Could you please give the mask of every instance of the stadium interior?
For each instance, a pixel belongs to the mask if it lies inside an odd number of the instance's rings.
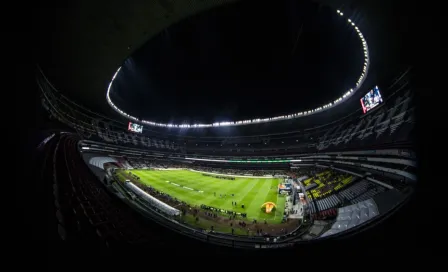
[[[243,87],[224,82],[218,91],[201,94],[169,90],[181,86],[168,81],[180,81],[181,66],[175,58],[197,59],[205,66],[195,72],[205,77],[185,84],[189,88],[211,88],[194,82],[204,80],[219,86],[219,77],[210,79],[206,71],[224,73],[225,56],[214,66],[211,52],[205,62],[189,46],[189,30],[196,28],[212,29],[202,22],[229,23],[232,12],[263,5],[277,10],[278,1],[216,0],[160,1],[131,1],[124,11],[119,3],[107,3],[111,8],[101,11],[101,3],[88,8],[58,9],[57,26],[43,19],[53,8],[42,8],[37,28],[41,36],[34,74],[37,91],[36,113],[38,132],[33,136],[35,165],[41,189],[47,197],[47,230],[39,236],[64,249],[91,255],[97,252],[105,253],[161,251],[170,254],[184,254],[193,248],[202,254],[219,251],[234,255],[243,252],[292,252],[309,250],[326,256],[320,248],[331,247],[336,251],[351,239],[371,239],[363,246],[375,248],[374,239],[384,242],[374,231],[396,228],[395,233],[408,226],[397,225],[400,212],[407,209],[414,198],[419,178],[416,129],[418,103],[413,84],[414,70],[406,52],[398,53],[396,43],[410,38],[395,33],[404,33],[389,15],[396,9],[394,1],[367,1],[367,5],[356,1],[284,1],[290,9],[302,7],[304,16],[289,23],[298,25],[291,39],[293,50],[306,52],[317,44],[303,45],[300,39],[313,39],[323,24],[331,22],[332,27],[321,31],[320,35],[341,27],[340,37],[349,44],[335,65],[347,65],[347,74],[342,74],[342,68],[309,70],[304,78],[321,70],[323,74],[291,88],[298,90],[311,83],[317,90],[291,95],[286,91],[265,88],[262,92],[243,94]],[[164,52],[166,45],[159,40],[168,40],[183,49]],[[152,74],[141,65],[165,65]],[[228,111],[233,102],[246,109]],[[331,65],[326,60],[315,59],[319,66]],[[200,51],[209,50],[203,37]],[[390,24],[390,33],[383,33],[385,24]],[[250,14],[234,20],[250,20]],[[267,34],[265,46],[273,46]],[[154,88],[154,94],[147,94],[145,88]],[[132,81],[153,83],[138,86]],[[195,29],[195,39],[204,33]],[[225,99],[225,88],[233,88]],[[254,69],[257,63],[240,69]],[[161,61],[153,55],[165,54]],[[326,91],[329,86],[336,86],[334,91]],[[293,75],[284,80],[294,81]],[[152,81],[157,75],[163,79]],[[53,256],[65,255],[60,251]]]

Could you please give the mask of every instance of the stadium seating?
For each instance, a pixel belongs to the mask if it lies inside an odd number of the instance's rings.
[[[60,223],[59,232],[66,239],[70,239],[80,235],[86,236],[90,236],[94,239],[100,239],[108,245],[115,242],[140,243],[147,243],[147,237],[138,224],[130,218],[129,213],[124,211],[121,204],[110,197],[97,181],[95,176],[89,172],[88,168],[80,158],[76,149],[76,140],[71,136],[67,134],[62,136],[55,149],[53,164],[54,174],[54,189],[55,203],[58,208],[57,217]]]
[[[310,205],[311,213],[313,213],[313,214],[319,211],[325,211],[336,207],[341,204],[341,200],[335,195],[331,195],[331,196],[321,199],[313,201],[308,205]],[[316,208],[317,206],[317,210]]]
[[[406,96],[397,98],[392,106],[385,113],[386,109],[382,109],[373,115],[369,115],[365,118],[361,118],[357,123],[353,123],[346,125],[347,129],[342,129],[340,133],[338,133],[342,126],[338,127],[332,135],[331,137],[323,137],[317,147],[319,151],[333,148],[339,148],[341,143],[347,147],[376,145],[393,140],[393,137],[381,137],[389,128],[389,133],[387,136],[395,135],[395,131],[402,125],[408,126],[413,121],[413,109],[408,109],[412,99],[408,91],[405,95]],[[403,121],[406,115],[410,121],[406,123]],[[370,136],[375,135],[375,137]]]
[[[346,174],[339,173],[332,171],[326,171],[317,175],[318,177],[307,180],[305,184],[311,186],[310,182],[312,179],[314,183],[317,184],[317,189],[314,185],[313,189],[309,186],[310,190],[306,190],[309,198],[317,199],[325,197],[337,191],[351,183],[354,178]]]
[[[88,163],[101,170],[109,162],[126,169],[148,169],[188,168],[206,172],[251,176],[284,175],[294,178],[304,178],[305,196],[311,221],[296,228],[310,228],[304,232],[316,238],[323,232],[323,237],[349,229],[378,216],[378,203],[375,198],[388,194],[402,197],[409,187],[405,181],[397,182],[397,174],[386,172],[390,169],[415,173],[415,159],[410,155],[405,157],[411,162],[401,162],[411,143],[415,120],[413,95],[406,86],[392,95],[385,103],[366,115],[354,114],[324,125],[310,121],[311,127],[307,123],[296,120],[260,125],[264,130],[258,131],[256,126],[241,127],[241,135],[220,135],[219,129],[212,128],[203,132],[185,132],[185,136],[162,128],[155,128],[139,134],[126,131],[126,123],[112,120],[91,112],[73,103],[53,90],[44,81],[39,81],[45,96],[42,103],[49,116],[76,130],[77,135],[61,134],[50,141],[54,149],[46,160],[53,162],[45,167],[45,173],[52,178],[56,220],[60,237],[66,241],[78,236],[96,239],[110,246],[113,242],[140,243],[156,240],[129,213],[130,209],[120,200],[127,201],[125,195],[132,191],[137,195],[140,189],[149,194],[145,206],[154,213],[173,217],[191,208],[181,201],[146,186],[135,184],[136,189],[125,188],[118,183],[102,184],[87,167]],[[226,160],[235,161],[253,159],[302,161],[290,159],[297,155],[309,160],[308,164],[280,163],[258,164],[245,161],[241,164],[221,161]],[[207,240],[223,238],[190,228],[191,234]],[[211,160],[186,161],[188,157],[195,159],[205,157]],[[81,157],[86,154],[91,155],[86,165]],[[110,194],[109,186],[117,193],[118,199]],[[365,152],[354,155],[343,154],[350,151]],[[384,157],[396,159],[391,161],[380,161]],[[371,164],[382,169],[367,168]],[[385,150],[391,150],[397,154],[388,154]],[[175,211],[165,206],[177,207]],[[80,148],[87,141],[88,147]],[[301,240],[302,236],[298,235],[294,239]],[[313,225],[314,219],[321,222]],[[322,156],[316,160],[311,156]],[[290,127],[298,128],[293,132]]]
[[[220,135],[220,128],[211,128],[200,133],[190,129],[186,134],[166,133],[163,128],[144,129],[142,134],[126,132],[127,123],[118,122],[93,113],[73,103],[53,90],[44,79],[39,81],[46,96],[42,103],[52,117],[74,128],[82,135],[84,139],[130,147],[135,147],[155,151],[169,152],[173,154],[194,155],[202,154],[220,156],[258,156],[281,155],[370,148],[375,147],[409,147],[409,141],[414,125],[414,99],[409,87],[405,84],[381,105],[370,113],[364,116],[358,114],[342,118],[338,121],[323,125],[316,120],[316,125],[309,127],[309,123],[314,124],[311,117],[305,122],[301,123],[299,119],[286,122],[282,121],[262,126],[267,133],[260,134],[260,127],[255,125],[238,127],[238,131],[251,131],[252,135],[228,136]],[[271,133],[276,129],[283,129],[283,133]],[[292,126],[296,127],[294,131],[284,129]],[[216,136],[209,136],[205,133],[212,133]]]
[[[342,198],[347,200],[354,204],[358,202],[360,202],[370,198],[379,193],[383,192],[387,189],[383,187],[375,184],[366,180],[361,180],[352,186],[338,193],[338,195]]]
[[[357,226],[370,220],[375,217],[379,215],[378,209],[376,204],[373,199],[369,199],[359,203],[339,208],[338,211],[338,215],[336,221],[332,226],[331,229],[321,235],[321,237],[325,237],[331,235],[344,231]]]

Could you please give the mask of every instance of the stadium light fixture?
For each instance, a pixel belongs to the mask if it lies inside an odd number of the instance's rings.
[[[106,94],[106,99],[109,105],[117,112],[123,116],[132,120],[153,126],[164,127],[189,128],[221,127],[222,126],[234,126],[258,123],[289,119],[300,117],[318,112],[324,109],[330,108],[352,94],[354,92],[359,89],[367,73],[369,62],[368,47],[362,33],[351,19],[347,17],[347,21],[355,28],[361,41],[365,57],[362,73],[355,86],[355,90],[351,89],[341,97],[327,104],[320,107],[302,112],[286,115],[267,118],[261,119],[257,119],[223,122],[218,122],[210,124],[183,124],[179,125],[175,124],[169,124],[157,123],[145,120],[140,120],[137,118],[126,113],[117,107],[110,98],[110,92],[113,82],[121,69],[121,65],[114,74],[111,81],[108,86]],[[336,11],[341,17],[344,14],[339,10]]]

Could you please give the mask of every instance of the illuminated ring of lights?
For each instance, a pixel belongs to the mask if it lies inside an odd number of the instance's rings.
[[[355,86],[342,95],[343,96],[327,104],[312,110],[310,110],[292,114],[268,118],[223,122],[208,124],[174,124],[160,123],[144,120],[140,120],[137,118],[126,113],[117,107],[110,99],[110,90],[113,82],[121,68],[119,67],[112,78],[107,90],[106,97],[108,103],[116,112],[129,119],[146,125],[162,127],[194,128],[203,127],[235,126],[269,122],[299,118],[300,117],[307,116],[327,110],[339,104],[355,93],[362,85],[367,75],[370,64],[369,52],[367,43],[362,33],[351,19],[347,18],[348,24],[357,32],[362,44],[364,55],[364,61],[363,70]],[[343,12],[337,9],[337,13],[343,18]]]

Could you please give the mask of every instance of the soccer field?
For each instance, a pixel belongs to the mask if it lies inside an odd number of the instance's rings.
[[[235,178],[235,180],[220,179],[185,170],[162,171],[152,170],[127,170],[140,177],[141,182],[181,200],[193,205],[200,205],[202,204],[231,211],[246,213],[248,219],[266,220],[271,223],[279,223],[281,222],[285,204],[285,197],[278,194],[278,185],[283,179],[248,178]],[[276,203],[277,207],[274,213],[267,214],[261,210],[261,206],[267,201]],[[227,194],[226,198],[221,198],[219,194]],[[232,201],[237,201],[237,206],[232,206]],[[241,208],[241,204],[245,204],[245,209]]]

